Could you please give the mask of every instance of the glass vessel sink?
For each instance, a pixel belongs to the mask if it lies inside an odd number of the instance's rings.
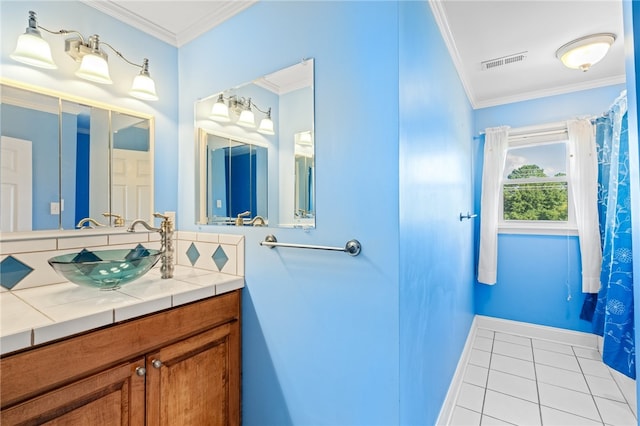
[[[116,290],[122,285],[132,281],[142,276],[152,268],[160,258],[161,254],[160,250],[148,249],[139,244],[135,249],[88,250],[84,249],[81,252],[56,256],[47,260],[56,272],[68,280],[78,285],[105,290]]]

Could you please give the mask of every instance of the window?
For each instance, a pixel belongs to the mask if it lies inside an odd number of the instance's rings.
[[[502,180],[500,199],[500,227],[502,231],[510,229],[526,230],[537,233],[544,230],[575,229],[575,222],[570,197],[571,192],[568,177],[567,144],[566,132],[550,141],[546,138],[534,137],[526,138],[510,137]]]

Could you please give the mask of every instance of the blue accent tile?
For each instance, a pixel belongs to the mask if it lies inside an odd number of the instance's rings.
[[[200,254],[196,247],[194,243],[191,243],[186,253],[187,256],[192,265],[193,267],[200,256]]]
[[[32,268],[18,260],[12,256],[7,256],[0,264],[0,285],[10,290],[34,270]]]
[[[71,262],[75,262],[79,263],[84,262],[91,262],[100,261],[101,259],[91,251],[90,251],[85,248],[72,259]]]
[[[150,252],[142,245],[138,244],[135,248],[130,251],[125,257],[126,260],[134,260],[148,256],[149,256]]]
[[[212,256],[212,258],[218,269],[220,272],[222,269],[228,261],[228,258],[222,247],[223,246],[218,246],[218,247],[215,251]]]

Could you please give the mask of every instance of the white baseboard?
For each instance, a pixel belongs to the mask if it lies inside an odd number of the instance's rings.
[[[437,420],[436,425],[449,425],[463,380],[466,367],[468,363],[478,327],[476,323],[478,315],[476,315],[473,320],[463,349],[444,401]]]
[[[485,316],[476,315],[473,320],[460,358],[437,420],[437,425],[449,425],[454,410],[459,391],[462,385],[467,363],[471,355],[471,351],[477,332],[480,328],[542,340],[553,341],[574,346],[579,346],[598,350],[598,336],[593,334],[509,320]]]
[[[594,334],[557,328],[510,320],[478,315],[476,315],[476,322],[477,327],[506,333],[519,335],[531,338],[558,342],[575,346],[580,346],[598,350],[598,336]]]

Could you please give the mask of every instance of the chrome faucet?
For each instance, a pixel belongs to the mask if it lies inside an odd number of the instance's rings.
[[[253,226],[266,226],[266,223],[263,217],[258,215],[251,219],[249,223]]]
[[[80,229],[85,228],[89,228],[91,229],[95,227],[93,225],[101,227],[106,225],[101,224],[92,218],[88,217],[81,220],[80,220],[76,226],[76,228]]]
[[[135,232],[134,228],[139,224],[146,228],[147,230],[160,233],[161,239],[161,268],[160,270],[162,279],[173,278],[174,266],[173,260],[174,256],[173,237],[174,225],[171,217],[158,213],[154,213],[152,216],[163,219],[159,228],[153,227],[143,220],[142,219],[138,219],[133,222],[127,230],[129,232]]]
[[[112,217],[114,218],[114,226],[117,227],[122,227],[125,225],[125,221],[123,217],[120,215],[112,213],[106,212],[102,214],[105,218]]]

